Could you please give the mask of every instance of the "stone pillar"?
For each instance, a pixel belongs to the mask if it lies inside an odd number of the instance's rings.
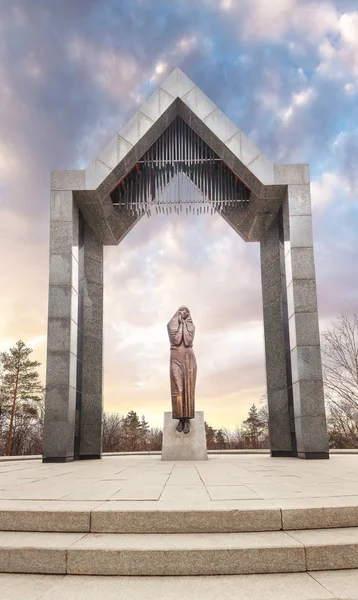
[[[103,389],[103,244],[96,239],[90,226],[84,223],[83,267],[84,273],[83,279],[80,278],[80,293],[83,292],[83,325],[81,331],[82,353],[83,358],[80,418],[80,430],[79,459],[92,459],[101,457],[102,433]]]
[[[293,416],[293,406],[288,322],[285,268],[282,213],[282,209],[260,242],[262,291],[266,363],[267,392],[268,402],[270,446],[272,456],[297,456]]]
[[[317,305],[315,270],[313,248],[310,185],[301,183],[287,185],[287,198],[283,205],[285,229],[285,259],[287,282],[287,291],[292,373],[293,400],[298,457],[311,459],[316,458],[329,458],[328,449],[328,440],[325,413]]]
[[[56,186],[61,189],[51,191],[50,228],[50,256],[47,357],[46,392],[43,457],[44,462],[66,462],[74,459],[74,443],[76,400],[78,296],[78,256],[79,212],[71,190],[66,189],[63,181],[59,181]]]

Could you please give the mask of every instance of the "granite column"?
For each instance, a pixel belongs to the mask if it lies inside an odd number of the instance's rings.
[[[287,197],[283,204],[285,231],[285,257],[291,359],[293,400],[298,457],[309,459],[329,458],[322,374],[315,271],[313,247],[310,184],[291,184],[287,186]]]
[[[50,257],[47,360],[45,418],[44,429],[43,458],[44,462],[66,462],[74,459],[74,442],[76,414],[78,298],[79,265],[78,261],[79,227],[79,211],[71,189],[52,189],[51,194],[50,223]],[[59,187],[66,187],[60,182]]]
[[[266,364],[267,393],[269,417],[269,429],[271,456],[297,456],[294,424],[291,369],[289,340],[285,266],[284,255],[283,226],[282,209],[266,233],[260,243],[263,310]]]

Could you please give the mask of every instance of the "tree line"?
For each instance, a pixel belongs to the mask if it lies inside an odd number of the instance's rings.
[[[19,455],[42,454],[42,448],[44,413],[44,389],[37,370],[41,363],[30,359],[32,350],[20,339],[9,351],[0,353],[0,455]],[[331,448],[358,448],[358,310],[353,308],[344,312],[330,325],[322,335],[322,351],[329,444]],[[132,409],[125,416],[115,412],[103,414],[103,452],[146,451],[160,451],[162,442],[162,432],[160,428],[150,427],[144,416],[140,416]],[[206,436],[208,449],[256,449],[269,447],[269,418],[266,405],[258,408],[253,403],[245,420],[233,430],[222,428],[216,429],[209,424],[205,423]]]

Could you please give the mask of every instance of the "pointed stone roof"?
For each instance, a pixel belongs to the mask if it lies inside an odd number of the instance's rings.
[[[104,244],[118,244],[138,219],[124,210],[120,213],[114,209],[110,194],[167,128],[177,116],[181,117],[193,130],[222,160],[250,190],[250,205],[244,217],[238,213],[237,207],[232,207],[221,214],[242,237],[249,241],[259,240],[276,215],[287,191],[287,184],[309,184],[309,165],[274,165],[250,140],[180,69],[176,68],[162,83],[84,171],[53,171],[51,177],[51,190],[72,190],[87,223],[96,231],[99,238]]]
[[[86,170],[86,189],[96,189],[117,164],[124,159],[129,152],[173,104],[178,99],[199,119],[204,123],[207,127],[250,171],[261,183],[266,185],[274,183],[274,165],[202,91],[177,67],[144,103],[134,115],[102,151]]]

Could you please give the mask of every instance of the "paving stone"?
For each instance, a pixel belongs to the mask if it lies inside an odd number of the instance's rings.
[[[259,500],[252,502],[244,502],[240,505],[236,502],[209,502],[205,505],[185,505],[180,507],[172,503],[151,503],[147,502],[135,503],[128,503],[108,502],[93,510],[91,520],[91,532],[122,533],[170,533],[219,532],[260,531],[281,530],[281,510]]]
[[[44,597],[43,595],[53,589],[59,589],[56,584],[64,582],[64,575],[49,575],[27,574],[14,574],[0,573],[0,588],[1,600],[37,600]]]
[[[306,529],[313,529],[347,527],[358,527],[358,497],[340,496],[338,497],[325,497],[297,499],[284,499],[273,502],[282,509],[283,530]]]
[[[68,547],[81,539],[82,535],[73,533],[0,532],[0,572],[25,573],[35,573],[66,574],[66,552]]]
[[[264,533],[186,534],[157,535],[151,534],[136,535],[116,534],[90,534],[70,547],[68,551],[68,574],[116,575],[203,575],[288,572],[297,572],[306,570],[304,546],[283,532],[266,532]]]
[[[357,600],[358,596],[358,570],[336,570],[332,571],[315,571],[310,573],[311,577],[314,579],[328,590],[335,596],[336,596],[341,600]]]
[[[28,501],[8,500],[0,500],[0,530],[3,531],[76,532],[88,532],[90,529],[90,510],[98,505],[98,503],[88,502],[73,503],[65,502]]]
[[[39,600],[96,600],[100,599],[113,600],[123,599],[128,600],[177,600],[180,595],[180,600],[203,600],[231,600],[239,597],[248,600],[326,600],[333,598],[332,594],[313,578],[317,573],[311,577],[306,573],[291,574],[215,576],[137,577],[110,577],[76,576],[0,575],[1,600]],[[345,573],[335,572],[341,579],[342,585],[349,586],[349,576]],[[339,596],[343,598],[353,598],[353,596]]]
[[[306,553],[307,565],[307,570],[324,570],[358,568],[358,528],[338,528],[334,529],[304,530],[293,531],[289,532],[292,538],[304,544]]]

